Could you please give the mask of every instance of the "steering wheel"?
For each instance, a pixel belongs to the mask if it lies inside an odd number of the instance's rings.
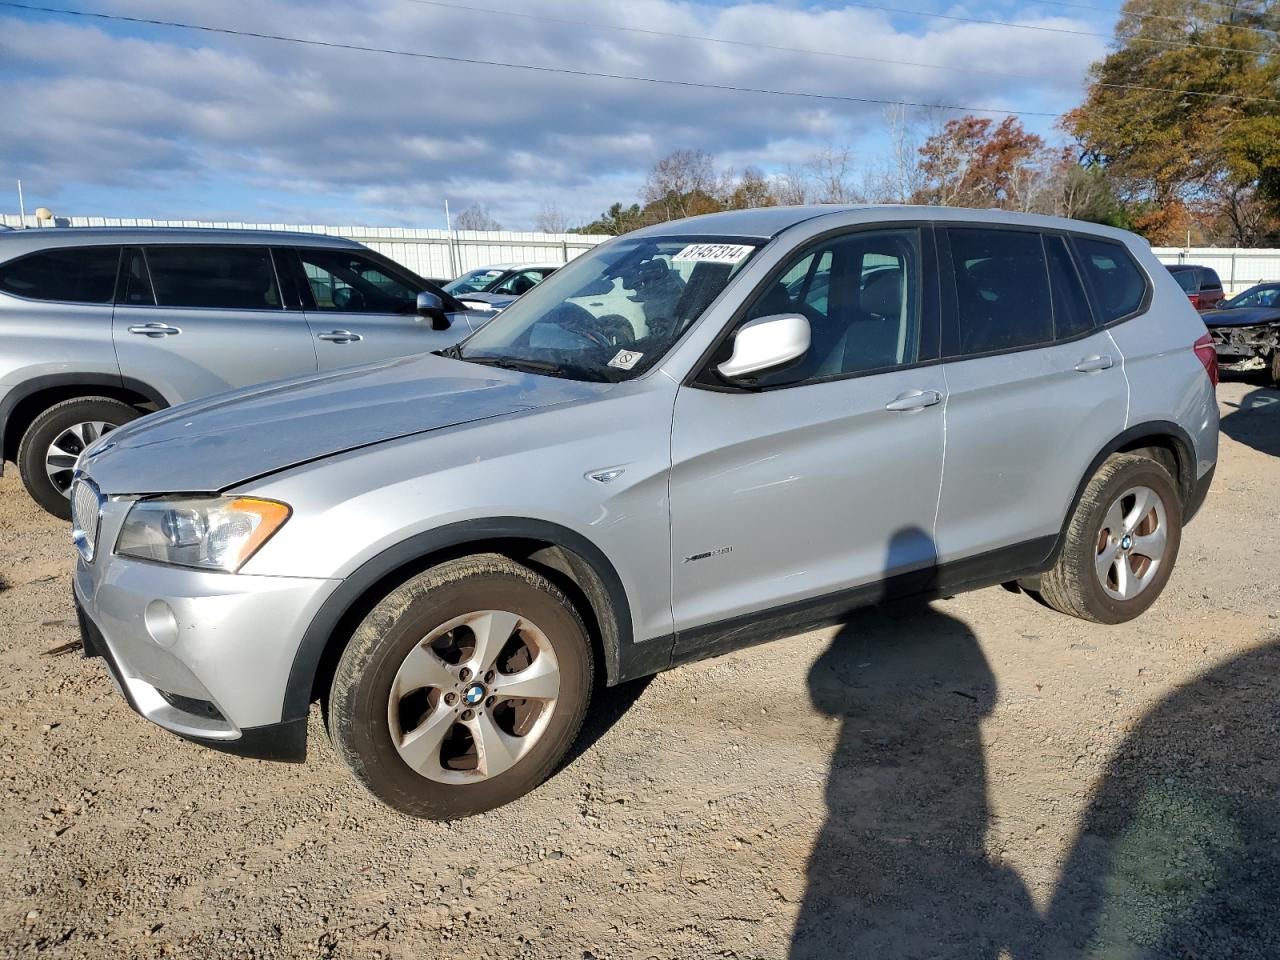
[[[566,302],[562,304],[545,317],[545,321],[559,327],[564,331],[584,341],[592,347],[608,349],[617,346],[627,346],[633,342],[634,337],[630,322],[626,318],[616,314],[607,315],[597,318],[589,311],[579,305]]]
[[[356,289],[345,285],[334,290],[331,298],[335,307],[340,310],[362,310],[365,304],[364,296]]]

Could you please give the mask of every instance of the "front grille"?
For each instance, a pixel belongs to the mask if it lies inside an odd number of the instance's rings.
[[[101,515],[102,497],[92,482],[84,478],[77,478],[73,483],[71,491],[72,524],[73,539],[77,548],[86,561],[90,562],[94,559]]]

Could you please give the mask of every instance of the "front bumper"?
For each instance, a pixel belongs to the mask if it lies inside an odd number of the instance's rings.
[[[78,560],[73,585],[86,655],[101,655],[130,706],[147,719],[180,736],[236,753],[280,759],[304,758],[306,716],[282,716],[286,687],[295,652],[306,627],[338,581],[209,573],[120,558],[105,552],[92,563]]]

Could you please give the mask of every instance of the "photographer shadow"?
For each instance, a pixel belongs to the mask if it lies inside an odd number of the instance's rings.
[[[791,949],[791,958],[985,958],[1030,956],[1039,939],[1040,921],[1021,878],[988,854],[985,843],[990,813],[981,723],[996,704],[997,682],[974,634],[966,624],[918,598],[863,610],[850,616],[809,674],[810,695],[817,710],[840,719],[841,728],[826,788],[827,818],[807,866],[807,886]],[[898,545],[923,534],[906,530],[894,539]]]

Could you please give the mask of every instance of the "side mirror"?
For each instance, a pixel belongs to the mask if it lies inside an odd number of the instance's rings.
[[[756,319],[748,322],[738,329],[734,337],[732,355],[728,360],[718,365],[716,369],[720,376],[730,380],[744,379],[773,370],[802,358],[808,351],[811,341],[811,332],[808,320],[800,314],[781,314]]]
[[[416,303],[416,312],[420,317],[431,320],[433,330],[441,331],[449,328],[450,321],[445,311],[443,302],[440,296],[430,291],[423,291],[418,293]]]

